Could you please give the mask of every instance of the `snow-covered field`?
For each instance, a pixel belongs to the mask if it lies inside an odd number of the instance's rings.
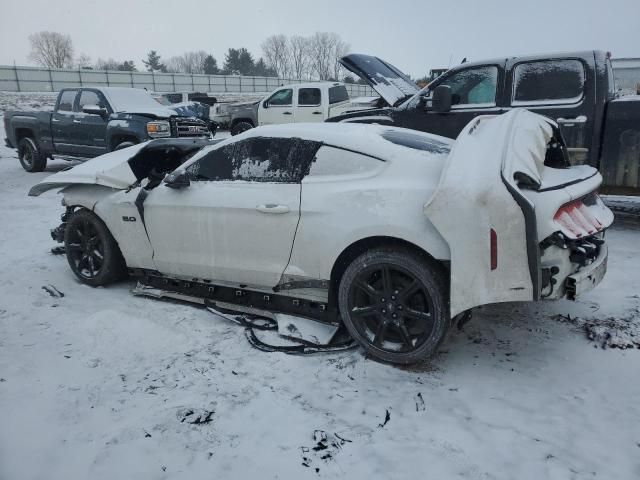
[[[358,478],[511,479],[640,479],[640,349],[601,348],[603,344],[640,345],[640,225],[618,222],[607,234],[610,248],[609,272],[599,287],[576,302],[496,305],[479,309],[462,331],[454,331],[438,356],[422,369],[399,368],[372,362],[358,350],[302,357],[256,351],[247,342],[240,327],[197,307],[131,296],[132,281],[108,288],[89,288],[74,279],[64,257],[48,253],[54,244],[48,235],[62,212],[59,196],[52,192],[36,198],[26,197],[29,187],[67,163],[53,161],[44,174],[28,174],[20,166],[13,150],[0,146],[0,480],[47,479],[249,479]],[[45,101],[25,97],[13,102],[19,107]]]

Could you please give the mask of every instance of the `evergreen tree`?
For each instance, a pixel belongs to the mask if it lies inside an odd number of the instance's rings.
[[[148,52],[146,60],[141,60],[149,72],[159,71],[162,72],[166,72],[166,66],[160,62],[160,56],[154,49]]]
[[[125,71],[136,72],[137,70],[133,61],[124,61],[123,63],[117,66],[117,70],[121,71]]]
[[[208,55],[205,59],[203,64],[204,72],[205,74],[212,75],[219,74],[220,72],[219,68],[218,68],[216,59],[211,55]]]

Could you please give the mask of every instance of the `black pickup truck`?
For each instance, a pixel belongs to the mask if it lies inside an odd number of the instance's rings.
[[[338,116],[326,120],[332,122],[342,121],[389,124],[455,138],[471,119],[479,115],[504,113],[512,108],[525,108],[549,117],[557,123],[564,138],[572,163],[585,163],[598,167],[604,177],[603,192],[640,195],[640,96],[617,97],[614,77],[609,56],[601,51],[580,52],[496,59],[462,64],[449,70],[420,90],[411,79],[389,63],[373,56],[354,54],[343,57],[340,63],[370,84],[386,102],[387,106]]]
[[[160,104],[146,90],[114,87],[97,87],[93,88],[73,88],[60,91],[53,112],[27,112],[9,111],[4,114],[4,124],[7,137],[5,141],[10,148],[17,148],[20,162],[24,169],[30,172],[44,171],[48,158],[54,157],[65,159],[90,158],[154,138],[179,137],[192,137],[209,138],[212,133],[207,122],[194,116],[191,110],[181,112]]]

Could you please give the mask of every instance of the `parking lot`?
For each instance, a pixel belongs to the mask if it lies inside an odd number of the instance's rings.
[[[241,466],[242,478],[368,478],[385,471],[387,478],[403,478],[428,472],[428,478],[502,479],[635,478],[640,477],[640,286],[640,225],[633,219],[616,222],[607,234],[610,252],[608,272],[601,285],[575,302],[511,303],[477,308],[471,322],[453,333],[438,355],[420,368],[398,368],[366,359],[361,350],[304,356],[260,352],[247,343],[242,328],[199,307],[132,296],[133,281],[106,288],[91,288],[76,281],[63,255],[52,255],[49,229],[55,227],[63,209],[54,191],[36,198],[26,197],[29,187],[68,164],[54,160],[43,173],[27,173],[20,167],[15,150],[1,146],[0,151],[0,365],[0,470],[6,479],[31,478],[236,478]],[[4,103],[42,109],[42,100],[16,95]]]

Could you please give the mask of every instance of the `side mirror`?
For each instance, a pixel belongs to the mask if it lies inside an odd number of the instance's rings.
[[[175,189],[182,189],[188,187],[190,183],[189,175],[184,171],[175,171],[167,176],[164,180],[165,185],[170,188]]]
[[[264,100],[262,104],[263,108],[267,109],[268,107],[269,109],[269,104],[268,100]]]
[[[432,97],[432,110],[437,113],[445,113],[450,111],[451,109],[452,98],[451,87],[444,85],[438,85],[434,90]]]
[[[97,105],[85,105],[82,109],[83,113],[87,113],[87,114],[104,116],[107,114],[107,110],[104,108]]]

